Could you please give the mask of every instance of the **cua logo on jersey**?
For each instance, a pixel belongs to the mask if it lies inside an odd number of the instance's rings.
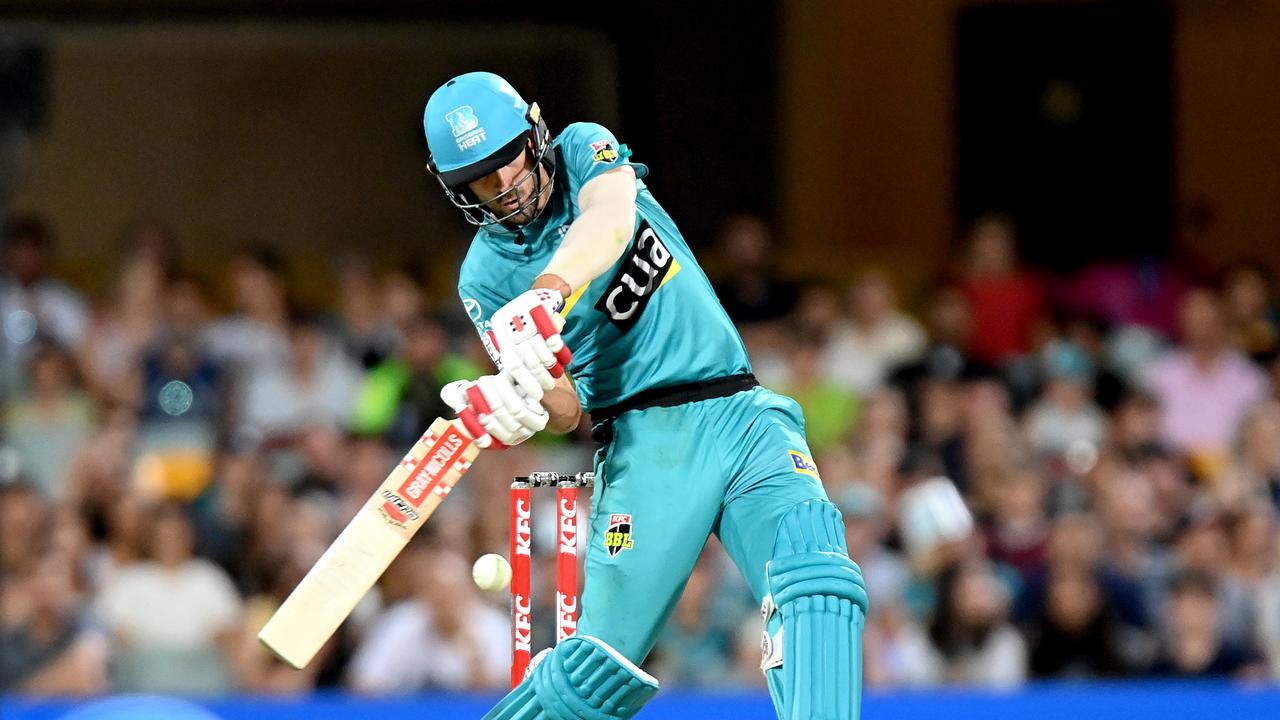
[[[451,130],[459,149],[464,151],[485,141],[485,131],[479,124],[479,120],[471,106],[463,105],[445,114],[445,120],[449,123]]]
[[[599,163],[611,163],[616,161],[619,157],[619,153],[614,149],[610,140],[603,140],[591,143],[591,147],[593,155],[593,161]]]
[[[621,332],[626,333],[633,327],[646,307],[655,291],[680,270],[680,266],[646,220],[642,220],[631,248],[624,256],[619,269],[597,301],[594,308],[608,315],[610,320]]]
[[[793,465],[793,468],[796,473],[805,474],[817,478],[819,477],[818,470],[811,458],[807,455],[798,451],[790,450],[788,452]]]
[[[632,516],[628,514],[611,514],[608,526],[604,536],[604,546],[611,557],[624,550],[633,548],[632,525]]]

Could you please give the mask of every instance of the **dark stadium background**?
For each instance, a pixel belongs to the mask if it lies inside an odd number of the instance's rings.
[[[350,340],[348,275],[381,291],[393,276],[424,297],[413,327],[441,331],[455,368],[482,360],[450,285],[470,232],[424,170],[421,105],[442,80],[471,69],[495,70],[542,107],[553,129],[587,118],[607,125],[653,170],[647,185],[676,220],[746,335],[759,373],[802,398],[819,467],[846,516],[875,525],[873,543],[914,573],[893,608],[942,661],[924,681],[870,667],[865,717],[996,716],[1083,717],[1265,717],[1280,705],[1280,430],[1280,302],[1280,3],[1275,0],[1004,1],[803,0],[601,3],[482,0],[0,0],[0,215],[8,220],[0,243],[30,242],[31,220],[49,229],[49,276],[83,305],[89,337],[110,331],[136,255],[161,246],[185,290],[200,296],[214,325],[243,309],[235,274],[242,261],[268,268],[290,303],[289,332]],[[103,499],[64,494],[61,474],[41,485],[41,437],[30,438],[35,347],[65,374],[57,394],[84,412],[82,441],[65,449],[75,459],[129,436],[114,488],[127,497],[147,441],[170,419],[154,383],[129,396],[77,339],[25,334],[27,315],[7,314],[0,381],[0,524],[0,608],[21,608],[38,561],[61,557],[61,530],[86,534],[68,604],[91,608],[100,590],[91,567],[111,536]],[[220,526],[211,511],[233,467],[298,500],[336,530],[353,495],[316,456],[365,459],[364,470],[402,450],[385,425],[289,428],[274,435],[246,431],[231,386],[248,376],[228,364],[219,371],[234,381],[209,393],[208,485],[176,505],[193,519],[198,555],[229,571],[243,600],[271,598],[236,558],[257,549],[244,516]],[[670,689],[642,717],[771,717],[766,696],[732,664],[751,638],[739,589],[714,546],[699,572],[724,594],[699,610],[718,635],[673,629],[653,658]],[[477,715],[499,688],[399,687],[426,695],[354,695],[349,663],[360,641],[352,630],[310,697],[268,700],[290,684],[253,663],[207,702],[227,720],[252,716]],[[1109,567],[1094,578],[1103,599],[1089,628],[1109,638],[1086,652],[1056,633],[1044,577],[1063,569],[1047,557],[1049,539],[1096,522],[1106,563],[1125,554],[1123,515],[1157,506],[1146,540],[1151,617],[1136,619]],[[973,535],[911,563],[895,507],[905,486],[941,473],[956,482],[979,522]],[[970,674],[992,631],[948,633],[938,607],[967,573],[1001,584],[999,622],[1028,656],[1012,685]],[[501,508],[464,489],[384,589],[389,599],[410,597],[416,565],[448,573],[439,547],[460,536],[462,560],[503,548]],[[1205,587],[1248,616],[1248,642],[1213,671],[1179,669],[1173,600]],[[839,378],[838,341],[868,297],[881,298],[924,342],[870,380]],[[529,447],[477,467],[465,484],[500,489],[513,472],[584,469],[591,447],[583,432],[569,443]],[[1063,383],[1081,382],[1099,438],[1061,450],[1035,429]],[[1189,409],[1163,369],[1198,353],[1240,361],[1222,392]],[[31,689],[0,656],[0,717],[54,718],[87,700]],[[1001,545],[1006,500],[1033,487],[1039,544],[1022,556]],[[86,698],[139,689],[117,674],[123,654],[110,643]],[[1233,419],[1206,445],[1169,428],[1219,414]],[[362,373],[402,351],[393,343],[373,354],[345,350]],[[17,610],[0,616],[1,649],[23,643]],[[159,246],[146,246],[139,219],[168,230]],[[931,434],[938,408],[958,413],[940,440]],[[1270,547],[1245,551],[1255,520]],[[145,366],[140,348],[115,379]],[[696,649],[721,673],[700,677]],[[501,612],[500,595],[474,601]],[[318,481],[326,502],[306,500]]]

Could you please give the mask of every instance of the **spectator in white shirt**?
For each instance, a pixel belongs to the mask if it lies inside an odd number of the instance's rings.
[[[1067,341],[1056,340],[1046,345],[1041,352],[1041,359],[1046,380],[1043,396],[1029,409],[1024,422],[1029,441],[1036,450],[1047,455],[1061,455],[1078,443],[1088,443],[1088,447],[1097,448],[1103,439],[1106,428],[1106,417],[1092,399],[1094,369],[1087,355],[1078,347]]]
[[[510,624],[502,612],[484,602],[471,580],[468,563],[456,552],[440,547],[417,545],[407,548],[400,562],[411,579],[412,596],[388,608],[361,642],[350,665],[349,687],[360,693],[406,693],[425,689],[490,690],[502,688],[508,678],[510,655]]]
[[[833,327],[824,360],[825,374],[847,389],[864,395],[880,387],[894,368],[921,358],[927,343],[927,335],[920,324],[898,308],[894,289],[889,278],[881,272],[870,270],[856,278],[848,294],[850,315]]]
[[[271,249],[263,246],[250,246],[239,250],[230,263],[228,280],[233,289],[237,314],[214,321],[205,331],[206,348],[214,359],[246,374],[251,374],[259,368],[284,360],[288,352],[288,330],[289,300],[285,280],[285,267],[283,259]]]
[[[158,510],[151,536],[151,560],[118,569],[102,586],[96,609],[115,639],[115,688],[123,691],[173,693],[219,693],[233,689],[226,651],[233,646],[240,623],[241,600],[229,576],[212,562],[194,556],[194,528],[181,506],[165,505]]]
[[[1027,647],[1021,635],[1012,625],[1009,618],[1009,592],[986,559],[970,559],[944,570],[938,580],[938,599],[929,633],[944,682],[953,684],[1005,688],[1017,686],[1025,680],[1027,667]]]
[[[351,418],[361,378],[360,369],[320,327],[313,318],[299,314],[290,322],[288,352],[285,361],[265,363],[247,377],[241,398],[240,429],[261,437],[291,435],[310,425],[345,427]]]
[[[5,224],[3,241],[4,255],[3,271],[0,275],[0,398],[11,395],[21,387],[27,376],[27,367],[41,338],[73,351],[78,350],[84,340],[88,319],[86,303],[78,292],[48,275],[54,241],[51,231],[40,218],[34,216],[14,217]]]

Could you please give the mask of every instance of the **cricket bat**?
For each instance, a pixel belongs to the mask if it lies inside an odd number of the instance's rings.
[[[295,669],[305,668],[468,469],[480,450],[457,422],[437,418],[345,528],[260,631],[258,640]]]

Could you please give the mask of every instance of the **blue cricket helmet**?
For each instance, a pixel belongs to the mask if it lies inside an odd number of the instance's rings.
[[[502,223],[536,205],[542,196],[554,186],[553,180],[543,184],[541,174],[537,175],[536,189],[527,202],[504,216],[496,216],[489,207],[469,195],[467,184],[509,164],[523,152],[531,153],[534,159],[529,172],[534,173],[541,167],[547,167],[553,179],[555,169],[549,132],[536,103],[528,104],[506,80],[490,72],[472,72],[455,77],[436,90],[427,102],[423,118],[424,130],[430,154],[428,168],[442,185],[448,197],[472,223],[481,226]],[[490,201],[499,204],[508,192],[515,192],[527,179],[527,175],[518,180],[510,189]]]

